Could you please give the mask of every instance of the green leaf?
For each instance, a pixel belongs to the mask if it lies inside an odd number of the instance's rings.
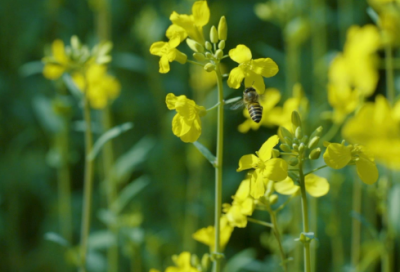
[[[223,103],[225,104],[230,104],[240,100],[243,99],[240,95],[239,97],[235,97],[227,100]]]
[[[92,152],[88,155],[88,160],[93,160],[101,150],[104,145],[110,140],[117,137],[123,133],[133,128],[133,124],[129,122],[123,124],[110,129],[102,135],[100,137],[96,142],[93,147],[93,148]]]
[[[81,100],[83,96],[83,91],[80,90],[76,85],[72,79],[72,78],[68,73],[64,73],[62,77],[63,80],[67,87],[70,91],[74,97],[75,97],[79,100]]]
[[[377,24],[379,23],[379,16],[375,10],[373,8],[369,7],[367,9],[367,13],[374,23]]]
[[[118,215],[129,202],[133,198],[141,191],[150,183],[148,177],[144,176],[141,177],[135,180],[130,183],[120,192],[118,197],[112,205],[112,210]]]
[[[256,253],[255,249],[251,248],[248,248],[238,253],[229,259],[229,260],[226,264],[223,270],[223,272],[237,272],[242,271],[243,268],[247,265],[254,261],[255,257],[256,257]]]
[[[68,241],[60,235],[56,233],[52,232],[49,232],[45,234],[44,237],[45,240],[51,241],[61,246],[65,247],[69,247],[70,245]]]
[[[90,250],[99,250],[106,249],[117,244],[117,240],[115,236],[112,232],[107,230],[102,230],[104,231],[99,231],[91,233],[88,240],[88,246]]]
[[[37,74],[41,74],[43,70],[44,66],[44,63],[41,61],[34,61],[23,64],[19,69],[19,73],[22,77],[26,77],[31,76]]]
[[[44,96],[39,95],[35,96],[32,102],[33,108],[36,115],[43,128],[48,132],[52,133],[56,133],[60,131],[62,127],[62,120],[54,113],[50,99],[49,99]]]
[[[204,146],[200,143],[196,141],[193,144],[201,153],[215,168],[216,165],[216,157]]]

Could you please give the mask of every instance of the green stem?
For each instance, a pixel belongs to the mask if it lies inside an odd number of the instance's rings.
[[[284,152],[280,152],[281,155],[298,156],[298,153],[294,153]]]
[[[266,227],[273,228],[274,228],[274,225],[270,223],[262,221],[252,218],[247,218],[248,222],[250,222],[258,224]]]
[[[220,102],[218,102],[218,103],[211,107],[206,110],[206,111],[210,111],[216,108],[220,105]]]
[[[286,53],[286,68],[287,72],[286,77],[287,75],[286,81],[287,85],[286,86],[286,97],[291,97],[292,95],[292,91],[293,87],[299,80],[299,57],[300,51],[295,42],[294,42],[289,39],[285,41]]]
[[[341,124],[333,123],[333,124],[330,128],[328,132],[323,136],[321,142],[327,141],[328,142],[332,140],[336,135],[340,128]]]
[[[203,67],[204,67],[204,64],[198,63],[200,62],[196,62],[188,59],[186,61],[189,63]]]
[[[215,253],[221,253],[220,238],[220,221],[222,206],[222,176],[223,166],[222,168],[223,160],[223,141],[224,113],[223,102],[224,98],[223,93],[223,88],[222,75],[220,71],[219,63],[218,63],[215,70],[217,78],[218,94],[218,98],[219,104],[218,108],[217,139],[216,165],[215,168],[215,249]],[[221,268],[221,260],[218,256],[214,261],[213,272],[220,272]]]
[[[278,226],[276,216],[276,212],[274,211],[269,207],[269,212],[271,219],[273,231],[275,237],[278,243],[280,253],[282,261],[282,264],[281,264],[285,272],[287,272],[287,264],[285,254],[283,248]]]
[[[353,268],[356,268],[358,263],[360,259],[360,252],[361,230],[361,225],[360,221],[354,218],[353,217],[352,224],[352,236],[351,257],[351,261]],[[358,179],[354,179],[353,184],[353,197],[352,210],[359,214],[361,214],[361,210],[362,190],[361,183]]]
[[[395,97],[394,77],[393,64],[392,48],[390,44],[385,45],[385,60],[386,76],[387,92],[387,96],[390,103],[393,104]]]
[[[92,150],[93,142],[91,127],[91,122],[90,107],[86,92],[84,93],[84,106],[85,132],[85,163],[84,186],[83,211],[82,216],[81,237],[80,252],[80,272],[86,272],[86,263],[88,247],[88,241],[90,225],[91,205],[92,200],[93,178],[93,161],[88,157]]]
[[[308,209],[307,198],[305,186],[305,176],[303,173],[303,166],[302,161],[299,165],[299,182],[301,190],[302,205],[303,227],[303,232],[308,233],[309,231],[309,226]],[[304,270],[305,272],[309,272],[311,271],[311,267],[310,246],[310,242],[303,242],[304,248]]]
[[[325,165],[321,166],[310,171],[304,174],[304,176],[306,176],[319,170],[324,168],[328,167],[328,165]]]

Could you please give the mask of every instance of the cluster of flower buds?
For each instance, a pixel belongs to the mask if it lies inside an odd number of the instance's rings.
[[[227,27],[226,20],[224,16],[222,16],[219,22],[218,29],[214,26],[211,27],[210,34],[210,41],[206,41],[204,45],[203,45],[196,41],[188,38],[186,41],[189,47],[195,52],[193,55],[194,59],[200,62],[207,62],[204,67],[205,70],[209,72],[214,71],[218,62],[223,58],[224,54],[225,42],[227,38]]]
[[[290,165],[294,166],[298,164],[299,160],[303,160],[308,152],[308,159],[315,160],[319,158],[321,153],[321,148],[317,147],[320,139],[321,133],[323,129],[320,125],[310,136],[304,134],[300,117],[298,111],[293,111],[292,116],[292,129],[294,133],[291,132],[284,127],[280,127],[279,133],[283,142],[280,146],[281,151],[297,154],[299,155],[295,157],[291,157],[288,161]]]

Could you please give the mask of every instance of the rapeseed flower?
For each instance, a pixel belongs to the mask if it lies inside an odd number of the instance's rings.
[[[325,152],[323,156],[325,163],[329,166],[334,169],[340,169],[344,167],[350,163],[355,163],[358,175],[363,182],[367,184],[372,184],[376,182],[378,178],[379,174],[373,157],[366,151],[365,147],[358,145],[351,145],[345,146],[344,144],[334,143],[327,143],[327,147]]]
[[[162,73],[167,73],[170,71],[170,67],[169,63],[175,61],[176,61],[182,64],[186,63],[187,58],[186,54],[185,54],[181,52],[177,49],[176,48],[179,44],[179,40],[180,40],[179,36],[176,38],[174,38],[168,42],[159,41],[152,44],[150,48],[150,53],[153,55],[159,56],[160,57],[159,66],[159,72]]]
[[[249,48],[244,45],[238,45],[237,47],[229,51],[229,55],[231,59],[239,64],[239,66],[231,70],[229,77],[227,82],[229,87],[237,89],[241,86],[241,83],[244,79],[244,84],[246,88],[254,86],[258,94],[263,94],[265,90],[265,85],[263,77],[269,78],[277,74],[279,69],[276,63],[270,58],[261,58],[253,60],[252,58],[252,54]]]
[[[119,96],[120,90],[120,84],[117,79],[107,73],[107,67],[104,65],[91,64],[87,69],[84,74],[77,72],[72,75],[72,78],[74,82],[81,91],[85,93],[89,101],[90,106],[95,109],[101,109],[105,107],[113,100]]]
[[[166,268],[165,272],[200,272],[198,269],[194,268],[191,264],[191,254],[188,252],[183,252],[178,256],[173,256],[173,258],[172,258],[176,266],[171,266]]]
[[[68,68],[71,62],[70,58],[67,55],[65,51],[65,47],[63,41],[58,39],[52,43],[51,50],[52,55],[49,57],[45,64],[43,71],[43,75],[48,79],[55,80],[53,79],[58,79]]]
[[[314,174],[310,174],[305,177],[305,189],[311,196],[316,197],[320,197],[325,195],[329,192],[330,186],[327,179],[318,176]],[[285,180],[278,182],[274,182],[274,187],[275,191],[281,194],[286,195],[295,195],[300,193],[300,186],[294,184],[293,180],[288,176]]]
[[[172,110],[176,109],[177,113],[173,119],[172,124],[172,129],[174,134],[178,137],[184,142],[194,142],[198,139],[201,134],[201,122],[200,117],[206,115],[206,109],[202,106],[198,106],[193,100],[189,99],[184,95],[178,96],[178,97],[171,93],[166,96],[166,102],[168,109]]]
[[[214,226],[208,226],[208,227],[200,229],[193,234],[193,238],[198,241],[209,246],[210,248],[210,252],[214,252],[215,250],[215,230]],[[230,238],[233,231],[234,227],[230,225],[226,215],[223,215],[220,220],[220,245],[223,251]]]
[[[210,11],[206,1],[195,1],[192,7],[192,14],[190,15],[183,14],[179,14],[175,11],[171,14],[170,19],[174,25],[176,25],[184,29],[189,37],[194,40],[201,44],[205,42],[202,28],[209,22],[210,15]]]

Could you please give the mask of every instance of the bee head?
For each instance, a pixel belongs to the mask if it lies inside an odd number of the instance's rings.
[[[249,87],[245,89],[244,92],[246,94],[250,92],[255,92],[255,89],[253,87]]]

